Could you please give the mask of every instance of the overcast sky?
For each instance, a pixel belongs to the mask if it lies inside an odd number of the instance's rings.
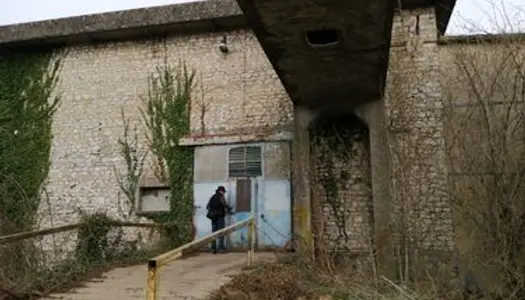
[[[1,4],[0,15],[0,25],[10,24],[88,14],[135,8],[140,7],[163,5],[186,2],[191,2],[187,0],[68,0],[0,0]],[[458,0],[447,34],[455,34],[504,31],[523,31],[525,27],[525,0]]]

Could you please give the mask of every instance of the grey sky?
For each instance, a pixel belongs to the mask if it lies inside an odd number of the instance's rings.
[[[140,7],[163,5],[191,1],[185,0],[91,0],[87,1],[77,0],[45,0],[1,0],[3,3],[0,12],[0,25],[79,15],[128,9]],[[457,34],[504,31],[522,31],[525,27],[525,0],[457,0],[457,4],[449,27],[448,34]]]

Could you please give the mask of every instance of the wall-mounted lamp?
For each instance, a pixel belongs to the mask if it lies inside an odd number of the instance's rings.
[[[229,49],[227,43],[227,38],[225,34],[220,41],[219,44],[219,50],[223,53],[225,54],[229,52]]]

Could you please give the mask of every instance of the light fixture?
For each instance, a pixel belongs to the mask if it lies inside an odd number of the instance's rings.
[[[229,52],[229,49],[227,45],[227,38],[225,34],[220,41],[219,44],[219,50],[223,53],[225,54]]]

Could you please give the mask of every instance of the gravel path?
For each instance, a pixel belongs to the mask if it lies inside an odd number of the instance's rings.
[[[201,300],[230,280],[230,276],[240,272],[247,262],[247,253],[233,253],[212,255],[206,253],[176,261],[165,267],[160,269],[160,281],[158,291],[160,300]],[[146,279],[147,271],[146,265],[141,265],[115,269],[106,273],[102,278],[89,282],[84,286],[68,293],[48,296],[45,300],[57,299],[68,300],[125,300],[146,299]],[[272,262],[276,256],[272,253],[256,253],[256,262]]]

